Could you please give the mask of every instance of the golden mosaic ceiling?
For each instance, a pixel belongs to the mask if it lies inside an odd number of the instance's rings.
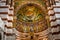
[[[14,12],[16,13],[14,13],[16,18],[14,25],[17,27],[15,27],[17,31],[19,31],[21,33],[28,33],[31,37],[31,39],[34,35],[34,33],[40,33],[42,31],[46,30],[48,28],[49,24],[49,22],[48,24],[49,20],[45,18],[49,18],[46,16],[48,16],[47,13],[47,9],[46,5],[47,7],[46,0],[15,0],[15,4],[14,8],[15,8]],[[22,36],[22,38],[23,38],[23,37]],[[33,39],[32,38],[32,40],[33,40]]]
[[[44,7],[45,9],[47,5],[46,6],[46,1],[48,0],[15,0],[15,4],[14,9],[15,7],[15,14],[17,12],[20,6],[28,3],[35,3],[43,7],[42,8]]]
[[[34,33],[43,31],[44,30],[47,28],[48,28],[47,21],[45,18],[46,15],[42,9],[43,8],[41,8],[36,4],[28,3],[30,4],[28,4],[21,6],[16,15],[17,18],[16,21],[17,19],[16,24],[16,28],[18,31],[27,33],[34,32]]]
[[[44,14],[43,15],[44,11],[43,13],[42,10],[38,7],[37,6],[37,5],[32,4],[29,4],[25,5],[22,7],[20,9],[17,14],[18,14],[17,17],[18,20],[22,22],[22,21],[25,22],[33,22],[38,21],[36,22],[43,20]]]

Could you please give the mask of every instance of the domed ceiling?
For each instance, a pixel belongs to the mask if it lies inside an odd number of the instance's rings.
[[[41,8],[38,7],[38,5],[30,4],[26,4],[28,5],[23,5],[19,10],[17,14],[17,20],[21,22],[25,22],[28,23],[26,22],[33,23],[38,22],[43,20],[44,18],[44,14],[43,13],[45,12],[42,12]]]
[[[39,6],[39,3],[42,7],[46,7],[48,5],[47,0],[13,0],[15,1],[14,5],[15,3],[14,8],[16,10],[14,10],[16,14],[17,9],[22,5],[26,4],[27,3],[31,3],[29,2],[34,3],[38,3]]]
[[[18,31],[27,33],[32,32],[36,32],[34,33],[39,32],[40,32],[44,30],[48,27],[47,24],[47,20],[45,19],[45,15],[46,16],[44,12],[38,5],[34,4],[30,4],[32,3],[28,4],[21,6],[21,7],[17,13],[16,16],[17,17],[16,21],[17,19],[16,24],[16,28]]]
[[[45,1],[41,0],[36,1],[38,0],[33,1],[35,0],[32,1],[32,0],[27,1],[29,0],[22,1],[24,0],[18,1],[20,0],[16,0],[16,2],[15,6],[16,4],[15,9],[15,15],[17,19],[16,18],[16,22],[15,25],[16,23],[16,28],[19,32],[26,33],[34,32],[35,33],[40,32],[48,28],[48,22],[47,24],[46,13],[47,15],[46,10],[46,6]],[[18,4],[18,5],[17,6],[17,4]]]

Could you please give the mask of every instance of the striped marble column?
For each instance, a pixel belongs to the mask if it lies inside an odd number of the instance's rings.
[[[52,38],[54,38],[51,40],[60,40],[60,1],[59,0],[55,0],[55,5],[53,5],[53,8],[55,19],[53,17],[54,21],[53,19],[52,22],[55,22],[50,25],[55,25],[51,27]]]
[[[4,40],[15,40],[15,35],[13,29],[13,17],[14,11],[14,7],[9,5],[8,3],[6,6],[6,0],[1,0],[0,3],[0,16],[3,21],[5,26],[4,29]]]

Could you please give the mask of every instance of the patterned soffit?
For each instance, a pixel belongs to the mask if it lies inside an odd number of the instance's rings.
[[[18,11],[19,7],[25,4],[30,3],[35,3],[41,6],[43,7],[41,8],[46,8],[47,5],[46,4],[45,0],[15,0],[15,4],[14,9],[15,7],[15,13]]]

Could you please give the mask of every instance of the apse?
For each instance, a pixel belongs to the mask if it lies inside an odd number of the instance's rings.
[[[48,28],[48,26],[47,21],[45,17],[46,17],[46,14],[40,6],[36,4],[31,3],[27,3],[29,4],[22,5],[19,9],[16,15],[17,19],[16,20],[16,28],[19,32],[28,33],[32,32],[37,33],[35,32],[40,32]]]

